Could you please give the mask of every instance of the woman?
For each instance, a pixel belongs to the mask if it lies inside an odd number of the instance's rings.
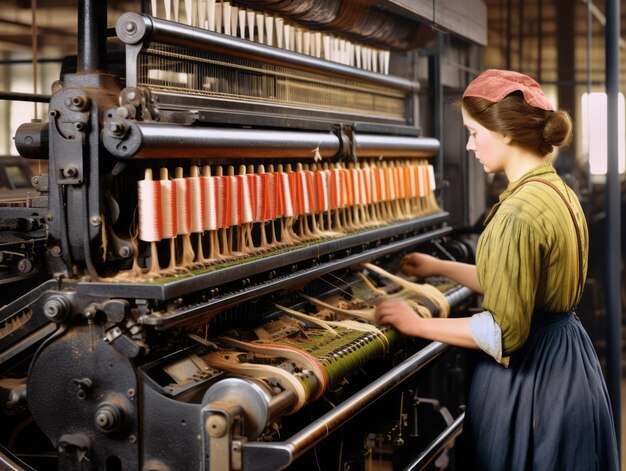
[[[377,306],[376,317],[379,323],[392,325],[405,334],[484,351],[477,363],[467,401],[466,430],[471,438],[475,454],[474,470],[619,470],[614,429],[608,395],[598,360],[592,345],[574,311],[581,298],[587,267],[588,238],[584,215],[575,194],[563,183],[545,156],[571,139],[572,123],[567,112],[555,111],[538,84],[528,76],[509,71],[487,70],[476,78],[466,89],[461,102],[464,124],[470,133],[466,150],[473,151],[487,173],[504,172],[510,183],[485,220],[486,227],[478,242],[476,266],[438,259],[414,252],[403,259],[401,269],[405,274],[421,277],[442,275],[483,294],[482,312],[469,318],[441,319],[421,319],[401,300],[384,300]]]

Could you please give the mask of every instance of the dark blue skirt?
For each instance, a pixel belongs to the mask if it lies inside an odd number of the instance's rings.
[[[486,355],[481,355],[476,366],[468,399],[465,426],[472,444],[475,462],[474,469],[483,471],[548,470],[588,471],[593,470],[611,471],[619,469],[615,434],[608,394],[598,359],[589,337],[575,314],[535,312],[529,337],[525,345],[511,356],[509,367],[505,368]]]

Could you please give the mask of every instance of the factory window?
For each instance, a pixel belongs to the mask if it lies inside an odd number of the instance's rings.
[[[608,152],[607,139],[607,97],[606,93],[599,93],[584,93],[582,96],[582,107],[583,129],[582,138],[583,148],[586,152],[589,158],[590,171],[592,175],[606,175],[607,171],[607,156]],[[618,96],[618,154],[619,162],[618,167],[620,173],[624,173],[626,165],[625,126],[625,115],[624,96],[621,92]]]

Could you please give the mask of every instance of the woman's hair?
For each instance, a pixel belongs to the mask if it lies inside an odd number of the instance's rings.
[[[544,156],[552,152],[554,146],[559,147],[567,145],[571,141],[573,125],[569,114],[565,111],[548,111],[531,106],[526,103],[521,92],[514,92],[495,103],[480,97],[466,96],[462,99],[462,107],[474,120],[489,130],[509,137],[513,143]]]

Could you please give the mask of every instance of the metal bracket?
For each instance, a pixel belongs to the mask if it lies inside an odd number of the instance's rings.
[[[243,458],[242,454],[243,444],[247,439],[238,434],[242,427],[242,409],[219,401],[211,405],[215,407],[207,407],[203,409],[203,420],[205,435],[205,471],[239,471],[243,469]],[[208,441],[208,454],[206,447]]]
[[[83,144],[82,139],[66,139],[61,129],[62,123],[59,122],[59,112],[51,109],[50,114],[50,141],[57,144],[53,152],[56,159],[55,165],[56,174],[53,179],[59,185],[80,185],[83,181],[84,177],[83,164]]]
[[[204,453],[206,458],[205,469],[212,471],[220,471],[241,470],[243,466],[243,445],[247,440],[256,438],[266,426],[270,412],[270,396],[255,383],[237,378],[228,378],[215,383],[205,394],[202,402],[207,404],[202,410],[202,422],[204,426]]]
[[[354,138],[356,130],[353,126],[345,125],[341,128],[339,138],[342,143],[342,153],[343,159],[347,159],[348,161],[353,163],[357,163],[356,146],[354,142]]]
[[[142,349],[139,345],[126,335],[120,327],[116,326],[107,331],[104,338],[104,342],[109,344],[116,348],[120,352],[129,358],[135,358],[141,353]]]

